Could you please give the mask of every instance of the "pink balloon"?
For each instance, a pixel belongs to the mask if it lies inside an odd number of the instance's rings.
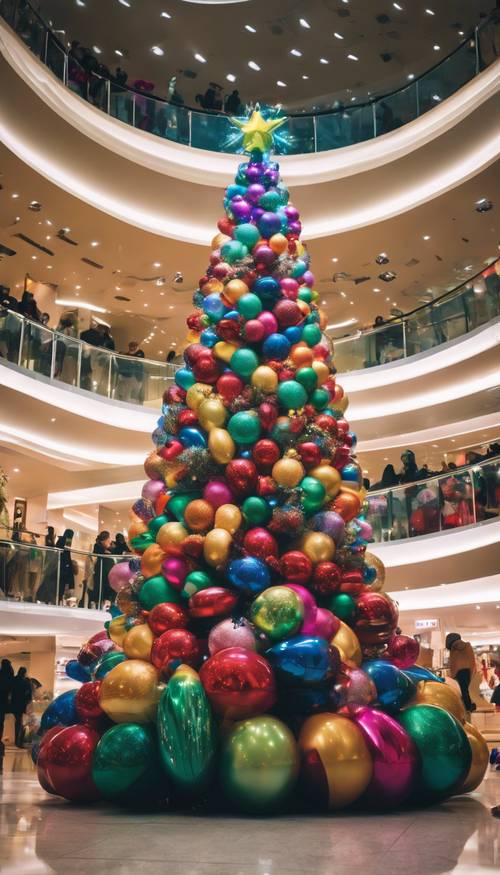
[[[165,491],[165,483],[161,480],[148,480],[144,485],[141,492],[142,498],[155,502],[159,495]]]
[[[295,591],[303,603],[304,607],[304,618],[299,633],[305,635],[316,635],[318,610],[316,602],[311,592],[301,585],[295,584],[284,584],[289,588]]]
[[[264,310],[257,318],[259,322],[263,323],[265,330],[265,335],[266,337],[278,331],[278,324],[276,318],[270,311]]]
[[[189,571],[188,565],[184,559],[177,557],[167,557],[162,564],[162,572],[167,581],[180,590]]]
[[[332,612],[324,608],[318,608],[317,611],[315,628],[314,633],[315,636],[324,638],[330,642],[340,627],[340,621]]]
[[[130,570],[129,563],[128,561],[115,564],[110,570],[108,576],[108,580],[109,584],[114,591],[118,592],[132,580],[136,578],[137,574]]]
[[[232,503],[234,499],[234,496],[228,485],[223,480],[211,480],[205,487],[203,493],[204,498],[215,510],[225,504]]]
[[[360,520],[358,521],[359,529],[358,536],[367,541],[371,541],[373,537],[373,530],[371,524],[365,521]]]
[[[256,650],[256,643],[253,628],[249,622],[243,618],[236,620],[227,618],[213,627],[209,634],[208,641],[208,646],[210,654],[212,655],[220,650],[230,647],[240,647],[246,650]]]

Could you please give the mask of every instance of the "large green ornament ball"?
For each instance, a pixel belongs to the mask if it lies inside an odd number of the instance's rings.
[[[320,508],[322,505],[326,497],[326,490],[324,485],[319,480],[312,476],[305,476],[299,485],[303,492],[303,505],[309,508]]]
[[[345,623],[349,623],[356,611],[356,604],[353,598],[348,593],[337,593],[333,595],[328,604],[328,609],[337,617]]]
[[[298,293],[298,299],[303,301],[308,304],[312,302],[313,298],[313,293],[309,288],[305,287],[300,289]]]
[[[318,377],[316,373],[312,367],[302,367],[297,370],[295,374],[295,380],[301,384],[308,393],[313,391],[317,387]]]
[[[165,602],[181,603],[181,593],[176,589],[160,574],[150,578],[144,582],[139,593],[139,600],[141,607],[147,610],[151,610],[156,605]]]
[[[195,494],[191,493],[189,494],[178,494],[174,495],[169,499],[168,506],[169,514],[173,515],[178,521],[183,522],[184,520],[184,513],[188,504],[196,498],[202,497],[200,493]]]
[[[305,389],[300,383],[295,380],[286,380],[279,384],[277,392],[278,401],[281,408],[285,410],[299,409],[305,405],[307,401],[307,393]]]
[[[234,232],[234,238],[241,243],[248,247],[248,249],[252,249],[260,238],[260,233],[256,225],[249,223],[245,223],[235,227]]]
[[[231,357],[230,362],[230,367],[236,374],[244,379],[248,379],[259,364],[259,360],[256,354],[253,350],[246,348],[242,348],[235,351]]]
[[[258,414],[254,411],[240,411],[232,416],[229,420],[227,427],[228,432],[235,443],[240,444],[253,444],[259,439],[261,432],[261,426]]]
[[[321,339],[321,330],[317,324],[309,324],[304,326],[302,336],[302,340],[310,347],[312,347],[319,343]]]
[[[186,577],[181,591],[183,596],[188,599],[198,591],[205,589],[214,585],[214,579],[209,574],[202,570],[196,570],[189,573]]]
[[[330,398],[329,394],[327,390],[321,387],[314,389],[311,395],[310,400],[315,409],[319,411],[324,410],[327,406],[329,402]]]
[[[259,297],[251,292],[242,296],[238,301],[236,305],[238,312],[244,319],[248,320],[256,318],[262,311],[263,307],[262,303]]]
[[[158,532],[162,526],[170,521],[166,515],[162,514],[157,516],[150,520],[148,524],[148,528],[150,533],[156,538]]]
[[[102,680],[114,667],[127,659],[126,655],[121,651],[108,651],[98,658],[95,663],[92,664],[91,674],[93,680]]]
[[[223,260],[230,264],[232,264],[241,259],[245,258],[248,253],[248,246],[237,240],[231,240],[221,246],[221,256]]]
[[[250,526],[258,526],[266,524],[271,519],[272,513],[272,509],[266,501],[265,499],[257,496],[250,496],[244,500],[241,510],[246,521]]]
[[[250,610],[250,621],[273,642],[286,638],[294,634],[299,628],[303,621],[304,615],[304,605],[298,594],[294,590],[284,586],[271,586],[259,595],[252,604]]]
[[[298,750],[294,737],[286,725],[276,718],[266,715],[262,715],[238,723],[226,739],[221,755],[220,776],[223,791],[238,808],[255,813],[275,811],[291,793],[297,778],[299,766]]]
[[[127,804],[142,804],[154,801],[161,785],[161,775],[155,731],[149,726],[132,723],[124,723],[112,727],[105,732],[98,743],[94,753],[92,767],[92,777],[101,794],[108,799],[112,799]]]
[[[437,706],[431,705],[412,705],[400,712],[397,719],[416,744],[419,752],[421,765],[417,793],[430,802],[451,795],[461,785],[469,771],[472,759],[471,747],[463,727],[451,713]]]

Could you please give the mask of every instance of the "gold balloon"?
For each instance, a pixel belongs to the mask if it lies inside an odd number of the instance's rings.
[[[152,451],[147,457],[144,463],[144,469],[148,478],[153,479],[163,479],[167,467],[166,462],[156,451]]]
[[[148,527],[143,521],[139,520],[138,522],[134,522],[129,526],[128,531],[128,540],[129,542],[135,537],[144,533],[148,531]]]
[[[169,471],[165,478],[165,483],[168,488],[174,488],[179,480],[180,480],[186,471],[186,466],[180,463],[173,465],[169,462]]]
[[[232,238],[226,235],[219,231],[213,238],[211,242],[211,246],[213,250],[220,249],[225,243],[230,241]]]
[[[347,395],[348,394],[344,394],[342,398],[338,401],[335,404],[336,409],[339,409],[343,414],[346,411],[349,405],[349,399]]]
[[[204,499],[195,499],[186,506],[184,513],[184,520],[186,525],[192,532],[199,533],[208,531],[213,524],[214,518],[214,511],[212,505]]]
[[[211,567],[218,567],[227,561],[232,541],[232,536],[229,531],[223,528],[213,528],[205,537],[203,550],[205,560]]]
[[[153,577],[161,573],[161,566],[166,554],[160,545],[156,543],[146,548],[141,557],[141,572],[145,578]]]
[[[466,713],[464,705],[460,695],[448,684],[435,681],[420,681],[417,685],[415,694],[410,703],[411,705],[422,704],[438,706],[452,714],[460,723],[464,723],[466,718]]]
[[[169,555],[179,555],[182,543],[188,535],[186,528],[179,522],[167,522],[159,530],[157,534],[157,542],[164,551]]]
[[[296,245],[295,249],[297,256],[301,256],[306,252],[305,248],[303,244],[299,239],[297,242],[296,240]]]
[[[224,297],[230,302],[234,304],[244,295],[249,292],[249,287],[241,279],[231,279],[223,289]]]
[[[99,701],[102,708],[109,717],[116,723],[146,723],[155,720],[157,705],[161,692],[157,670],[151,664],[140,659],[127,659],[113,668],[103,679],[100,688]]]
[[[275,392],[278,384],[278,376],[274,370],[270,367],[265,365],[261,365],[252,373],[251,380],[252,385],[267,394],[271,394]]]
[[[318,307],[319,320],[319,324],[320,328],[324,331],[326,328],[328,323],[328,319],[327,315],[323,309],[319,308]]]
[[[362,654],[360,642],[352,629],[342,621],[340,621],[340,627],[335,635],[332,639],[331,644],[335,646],[339,650],[342,661],[352,667],[360,666],[362,662]]]
[[[186,344],[188,345],[199,342],[199,340],[201,332],[193,330],[189,330],[186,335]]]
[[[123,614],[127,616],[132,616],[137,613],[138,605],[138,601],[130,583],[128,583],[117,593],[115,602],[117,607],[121,612]]]
[[[154,636],[150,628],[147,624],[141,624],[132,627],[125,636],[122,644],[124,652],[129,659],[140,659],[150,663],[151,651],[154,639]]]
[[[472,763],[463,785],[456,793],[459,794],[471,792],[476,789],[481,783],[483,779],[489,763],[489,750],[486,741],[478,729],[470,723],[466,722],[463,727],[465,731],[471,747],[472,753]]]
[[[327,562],[332,560],[335,553],[335,544],[332,538],[327,534],[320,532],[308,532],[302,538],[300,542],[300,548],[308,557],[314,563]]]
[[[120,615],[115,617],[109,622],[108,633],[109,638],[116,644],[121,647],[128,631],[126,628],[127,616],[124,615]]]
[[[211,294],[217,293],[219,294],[223,292],[224,288],[222,281],[216,278],[211,278],[201,286],[200,289],[204,296]]]
[[[198,408],[198,416],[200,423],[205,430],[210,431],[210,429],[223,426],[227,418],[227,411],[221,399],[217,397],[210,397],[202,401]]]
[[[275,253],[279,255],[286,251],[288,247],[288,240],[285,235],[279,233],[275,233],[269,240],[269,246]]]
[[[328,497],[332,498],[336,496],[340,490],[341,476],[338,470],[330,465],[326,464],[322,464],[308,472],[310,476],[314,477],[322,483],[325,488]]]
[[[311,310],[310,306],[306,302],[299,299],[296,302],[304,317],[308,316],[310,314]]]
[[[234,353],[239,347],[237,344],[230,343],[225,341],[219,341],[214,345],[213,350],[214,355],[218,358],[227,363],[229,363],[231,358]]]
[[[371,591],[381,591],[383,588],[385,580],[385,567],[382,561],[374,554],[366,550],[364,557],[366,564],[372,566],[376,569],[377,575],[374,581],[368,585]]]
[[[272,468],[272,478],[281,486],[292,488],[298,485],[305,475],[305,470],[302,464],[297,460],[289,457],[285,457],[277,461]]]
[[[350,805],[363,794],[371,780],[373,769],[372,758],[361,731],[355,723],[346,717],[332,713],[323,713],[309,717],[302,726],[298,742],[302,758],[302,773],[306,783],[317,799],[324,790],[324,779],[326,778],[328,798],[323,800],[329,809],[338,809]],[[322,768],[318,771],[316,763],[319,758]]]
[[[210,385],[202,383],[195,383],[187,390],[186,397],[186,403],[189,408],[195,411],[197,411],[203,400],[209,397],[212,393],[212,388]]]
[[[317,360],[312,361],[312,367],[316,374],[318,379],[318,386],[321,386],[328,379],[330,375],[330,371],[327,364],[323,361]]]
[[[226,464],[234,457],[236,450],[236,446],[231,436],[228,431],[222,428],[215,427],[210,430],[208,440],[208,446],[212,456],[218,464]]]
[[[224,529],[232,535],[239,529],[242,523],[242,514],[240,510],[236,505],[230,504],[220,505],[215,514],[215,520],[214,524],[216,528]]]

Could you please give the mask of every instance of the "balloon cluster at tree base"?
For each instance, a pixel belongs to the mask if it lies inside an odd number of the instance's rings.
[[[37,764],[40,783],[49,792],[79,803],[105,798],[121,804],[184,804],[186,800],[209,800],[212,794],[245,811],[274,812],[307,798],[311,808],[338,809],[353,804],[392,808],[408,801],[432,802],[477,787],[489,761],[485,741],[469,723],[457,691],[418,665],[418,642],[399,633],[397,606],[383,593],[384,565],[366,549],[370,541],[361,471],[354,452],[356,440],[344,416],[349,401],[336,381],[332,345],[323,332],[327,320],[319,308],[298,213],[279,174],[279,165],[261,150],[270,141],[269,126],[257,112],[244,139],[250,155],[227,188],[209,265],[194,296],[184,364],[167,390],[145,469],[148,480],[131,511],[129,539],[136,558],[116,564],[108,576],[117,600],[105,629],[86,642],[66,671],[81,687],[56,698],[43,714]]]

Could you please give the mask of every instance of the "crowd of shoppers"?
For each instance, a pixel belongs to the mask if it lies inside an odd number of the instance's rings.
[[[431,470],[427,463],[418,466],[414,451],[407,449],[401,455],[402,468],[398,473],[392,464],[387,464],[384,469],[380,480],[372,484],[369,480],[365,480],[365,487],[372,490],[378,490],[387,489],[401,485],[426,480],[456,471],[461,467],[454,462],[443,461],[439,470]],[[483,454],[473,451],[467,453],[468,458],[464,465],[476,464],[494,457],[500,456],[500,442],[492,442]]]
[[[27,675],[27,669],[23,666],[19,668],[16,675],[9,659],[3,658],[0,664],[0,745],[2,745],[2,739],[4,732],[5,718],[8,713],[12,713],[15,721],[15,746],[23,749],[24,731],[23,719],[28,706],[33,698],[33,689],[32,682]]]

